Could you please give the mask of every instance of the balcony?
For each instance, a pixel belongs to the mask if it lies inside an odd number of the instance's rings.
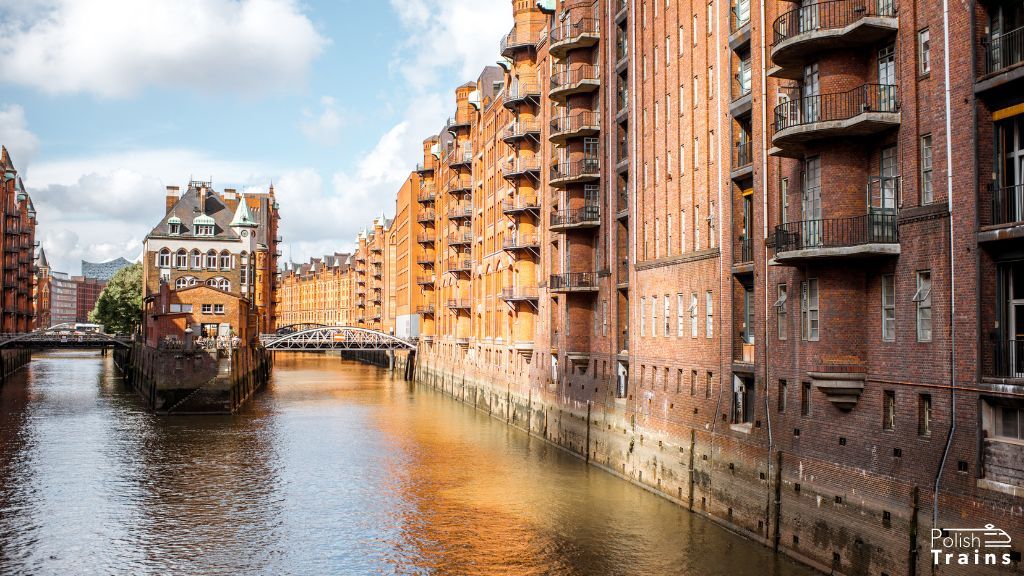
[[[748,264],[753,262],[753,245],[752,238],[747,234],[745,234],[738,239],[733,251],[733,265],[739,265]]]
[[[429,223],[434,221],[436,217],[435,211],[431,210],[425,210],[419,212],[416,217],[418,223]]]
[[[598,292],[597,274],[594,272],[571,272],[551,275],[549,281],[549,289],[553,292],[561,293],[578,292]]]
[[[557,211],[551,215],[550,224],[550,230],[554,232],[560,232],[572,229],[583,228],[592,228],[600,226],[601,222],[600,207],[598,204],[588,204],[579,208]]]
[[[986,214],[982,209],[980,222],[981,228],[978,234],[978,242],[988,242],[1002,240],[1016,239],[1024,237],[1024,184],[1000,187],[992,183],[988,189],[991,199],[991,212]],[[979,202],[979,206],[984,206],[984,202]]]
[[[539,158],[533,158],[520,158],[515,161],[510,163],[503,167],[502,172],[503,177],[507,180],[512,181],[524,176],[528,176],[539,180],[541,167]]]
[[[416,283],[421,286],[433,286],[436,278],[432,275],[426,275],[424,276],[417,276]]]
[[[1020,82],[1024,77],[1024,26],[995,36],[990,35],[981,41],[985,64],[982,75],[978,80],[974,90],[980,94],[998,88],[1008,89],[1013,88],[1014,95],[1019,95]]]
[[[773,146],[795,152],[805,143],[828,138],[848,138],[876,134],[899,126],[900,122],[898,91],[895,85],[866,84],[845,92],[809,96],[782,103],[775,107],[774,114],[775,131],[772,137]]]
[[[1018,379],[1024,379],[1024,340],[1000,339],[992,342],[992,357],[984,363],[983,376],[991,378]]]
[[[417,242],[420,244],[433,244],[435,241],[435,234],[421,234],[417,236]]]
[[[728,43],[731,50],[736,51],[748,45],[750,40],[750,0],[736,0],[730,10],[730,34],[728,39]]]
[[[751,141],[741,141],[734,144],[732,158],[731,177],[734,181],[752,176],[752,169],[753,153]]]
[[[575,94],[594,92],[600,87],[599,66],[584,64],[560,71],[551,76],[550,83],[549,97],[554,100],[559,101]]]
[[[536,252],[540,247],[540,240],[537,234],[516,233],[504,238],[503,243],[503,249],[510,252],[525,251],[529,251]]]
[[[734,118],[744,118],[750,115],[752,107],[751,80],[751,68],[750,59],[739,61],[737,72],[734,75],[731,84],[731,90],[730,113]]]
[[[896,34],[898,22],[896,15],[896,3],[891,0],[830,0],[802,6],[778,16],[773,25],[773,40],[771,58],[777,69],[771,73],[775,76],[796,79],[800,77],[804,65],[816,59],[824,51],[840,48],[857,48],[872,45]]]
[[[426,204],[434,202],[436,199],[436,189],[432,186],[425,189],[418,193],[417,198],[417,202]]]
[[[549,140],[562,146],[568,139],[597,135],[600,131],[600,115],[596,112],[581,112],[552,118],[550,122]]]
[[[434,252],[424,252],[416,257],[416,261],[418,265],[425,266],[433,266],[436,260],[436,256]]]
[[[507,302],[521,302],[536,301],[540,298],[537,287],[504,287],[499,294],[500,299]]]
[[[520,104],[527,103],[538,104],[541,96],[541,89],[539,83],[532,83],[521,80],[518,83],[514,83],[506,89],[504,104],[507,108],[514,108]]]
[[[790,223],[775,227],[775,263],[788,265],[800,264],[815,260],[881,257],[900,255],[897,214],[893,213],[878,212],[860,216],[844,218],[812,220]]]
[[[594,18],[580,18],[574,21],[567,21],[554,24],[549,36],[549,53],[556,58],[562,58],[571,50],[591,47],[597,44],[600,38],[599,27],[599,21]]]
[[[432,163],[428,164],[418,163],[416,166],[415,171],[421,176],[434,172],[434,166]]]
[[[471,124],[470,114],[466,113],[467,114],[457,114],[455,116],[448,119],[445,125],[446,130],[454,134],[461,130],[470,128]]]
[[[416,308],[416,313],[420,315],[427,316],[433,316],[435,312],[435,309],[433,305],[421,305]]]
[[[471,219],[473,215],[473,209],[471,205],[455,205],[448,211],[447,216],[449,220],[458,220]]]
[[[365,308],[366,306],[366,300],[362,298],[358,299],[356,299],[356,306],[360,308]]]
[[[522,50],[535,49],[539,38],[539,33],[532,33],[514,27],[501,41],[500,46],[501,55],[507,58],[512,58],[516,52]]]
[[[472,150],[465,149],[460,152],[456,152],[448,165],[453,169],[467,169],[471,168],[473,156]]]
[[[575,161],[560,163],[551,166],[549,184],[554,187],[564,187],[569,184],[591,182],[600,179],[600,161],[598,157],[590,157]]]
[[[464,176],[456,176],[449,181],[448,192],[451,194],[456,195],[469,194],[472,190],[472,181],[471,177],[463,175]]]
[[[618,187],[617,194],[618,202],[617,219],[623,219],[628,218],[629,200],[629,195],[628,188],[624,183]]]
[[[502,140],[509,145],[527,138],[538,140],[540,133],[540,123],[536,120],[524,120],[514,122],[507,127],[502,135]]]
[[[527,212],[537,213],[540,208],[540,202],[538,198],[535,194],[516,194],[514,197],[503,201],[502,206],[504,215],[512,215]]]
[[[471,300],[467,299],[449,299],[447,302],[447,308],[457,311],[462,310],[468,311],[472,308]]]
[[[472,243],[473,237],[472,232],[463,232],[459,233],[454,233],[448,236],[448,245],[453,246],[468,245]]]

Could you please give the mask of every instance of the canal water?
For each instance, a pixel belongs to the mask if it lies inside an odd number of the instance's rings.
[[[147,413],[118,377],[109,359],[88,352],[38,354],[30,365],[0,388],[0,571],[2,575],[216,574],[233,575],[446,574],[515,575],[808,575],[813,573],[643,490],[596,469],[563,452],[434,391],[392,380],[380,369],[321,355],[278,355],[273,382],[240,415],[220,417],[158,417]]]

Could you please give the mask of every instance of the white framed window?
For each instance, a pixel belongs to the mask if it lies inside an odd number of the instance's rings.
[[[682,24],[678,28],[678,52],[681,57],[684,53],[685,39],[685,28]]]
[[[225,251],[222,251],[219,256],[220,266],[220,270],[230,270],[232,267],[232,258],[229,252]]]
[[[671,36],[666,36],[665,41],[665,65],[667,69],[671,64]]]
[[[699,28],[698,23],[698,16],[695,12],[692,17],[692,38],[693,46],[696,47],[697,45],[698,32]]]
[[[700,232],[701,226],[700,213],[700,209],[699,205],[694,207],[694,225],[693,229],[694,233],[694,250],[697,251],[701,250],[701,239]]]
[[[666,244],[666,255],[671,257],[673,245],[673,229],[672,214],[666,214],[666,231],[667,235]]]
[[[211,250],[206,253],[205,264],[205,268],[209,270],[216,270],[218,262],[217,257],[217,253],[213,250]]]
[[[883,341],[895,341],[896,337],[896,304],[895,275],[889,274],[881,277],[882,337]]]
[[[169,235],[180,235],[181,231],[181,224],[179,223],[172,222],[168,224],[168,229]]]
[[[225,310],[223,304],[214,304],[213,309],[213,313],[216,314],[224,314]]]
[[[640,326],[640,336],[646,336],[646,298],[641,296],[640,301],[640,312],[639,316]]]
[[[680,253],[686,253],[686,229],[687,225],[686,210],[682,209],[680,212]]]
[[[658,310],[658,296],[651,296],[651,321],[650,332],[652,337],[656,337],[657,335],[658,318],[657,314]]]
[[[212,314],[213,309],[213,305],[211,304],[202,304],[201,307],[201,312],[204,314]]]
[[[679,116],[684,116],[685,112],[685,85],[681,83],[679,87],[678,98],[678,110]]]
[[[698,324],[697,320],[698,298],[695,292],[691,294],[691,303],[689,309],[691,328],[691,338],[698,338]]]
[[[677,337],[682,338],[684,335],[684,310],[685,306],[684,301],[684,295],[678,292],[676,300],[677,311],[676,318],[677,328],[676,326]]]
[[[931,277],[930,270],[917,272],[916,279],[917,280],[916,289],[913,299],[916,305],[917,331],[917,340],[920,342],[930,342],[932,339],[932,318]]]
[[[714,30],[713,19],[714,21],[714,13],[713,2],[709,2],[707,5],[707,35],[712,35]]]
[[[801,335],[803,340],[811,341],[815,341],[819,340],[819,288],[817,279],[809,279],[801,283]]]
[[[920,154],[921,158],[920,162],[921,178],[920,188],[921,192],[921,204],[926,204],[934,202],[932,180],[932,161],[933,157],[932,144],[932,134],[926,134],[921,137],[920,146]]]
[[[685,174],[685,161],[686,157],[685,152],[685,144],[680,144],[679,151],[679,172],[681,176]]]
[[[714,65],[708,67],[707,84],[707,96],[708,100],[713,99],[714,95],[715,80],[714,73]]]
[[[663,298],[663,318],[664,324],[663,337],[669,337],[671,333],[671,329],[670,324],[671,320],[670,307],[670,297],[667,293]]]
[[[198,249],[194,249],[191,254],[191,266],[192,270],[202,270],[202,253]]]
[[[160,268],[170,268],[172,259],[170,250],[165,248],[161,250],[158,254],[157,259],[157,266]]]
[[[180,270],[184,270],[188,269],[188,252],[184,249],[179,249],[175,255],[175,268]]]
[[[713,313],[713,295],[712,291],[707,291],[705,300],[706,322],[706,338],[711,339],[713,335],[714,318]]]
[[[928,28],[924,28],[918,32],[918,50],[919,74],[923,76],[929,74],[931,69],[930,50],[930,32]]]
[[[780,340],[786,340],[788,337],[787,322],[787,311],[788,287],[785,283],[777,285],[777,299],[773,305],[776,311],[777,325],[777,338]]]
[[[190,287],[197,285],[197,279],[192,276],[185,276],[175,279],[175,289],[182,289]]]

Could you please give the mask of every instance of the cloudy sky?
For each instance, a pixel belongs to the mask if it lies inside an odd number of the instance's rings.
[[[285,253],[297,260],[351,246],[355,234],[377,214],[393,212],[393,195],[419,157],[422,140],[438,130],[454,109],[454,86],[476,78],[481,68],[497,60],[499,39],[512,26],[511,1],[499,0],[0,0],[0,142],[8,148],[35,202],[40,223],[37,235],[56,269],[77,274],[81,258],[97,261],[139,255],[142,239],[162,214],[164,187],[212,177],[215,188],[264,189],[272,181],[282,206]]]

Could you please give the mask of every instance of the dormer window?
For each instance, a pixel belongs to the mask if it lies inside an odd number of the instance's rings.
[[[215,222],[213,218],[207,215],[203,214],[193,219],[193,224],[196,237],[211,237],[215,235]]]
[[[168,232],[169,235],[176,236],[181,234],[181,226],[182,222],[178,217],[173,216],[167,220]]]
[[[201,225],[197,226],[196,233],[197,236],[214,236],[214,226],[208,225]]]

